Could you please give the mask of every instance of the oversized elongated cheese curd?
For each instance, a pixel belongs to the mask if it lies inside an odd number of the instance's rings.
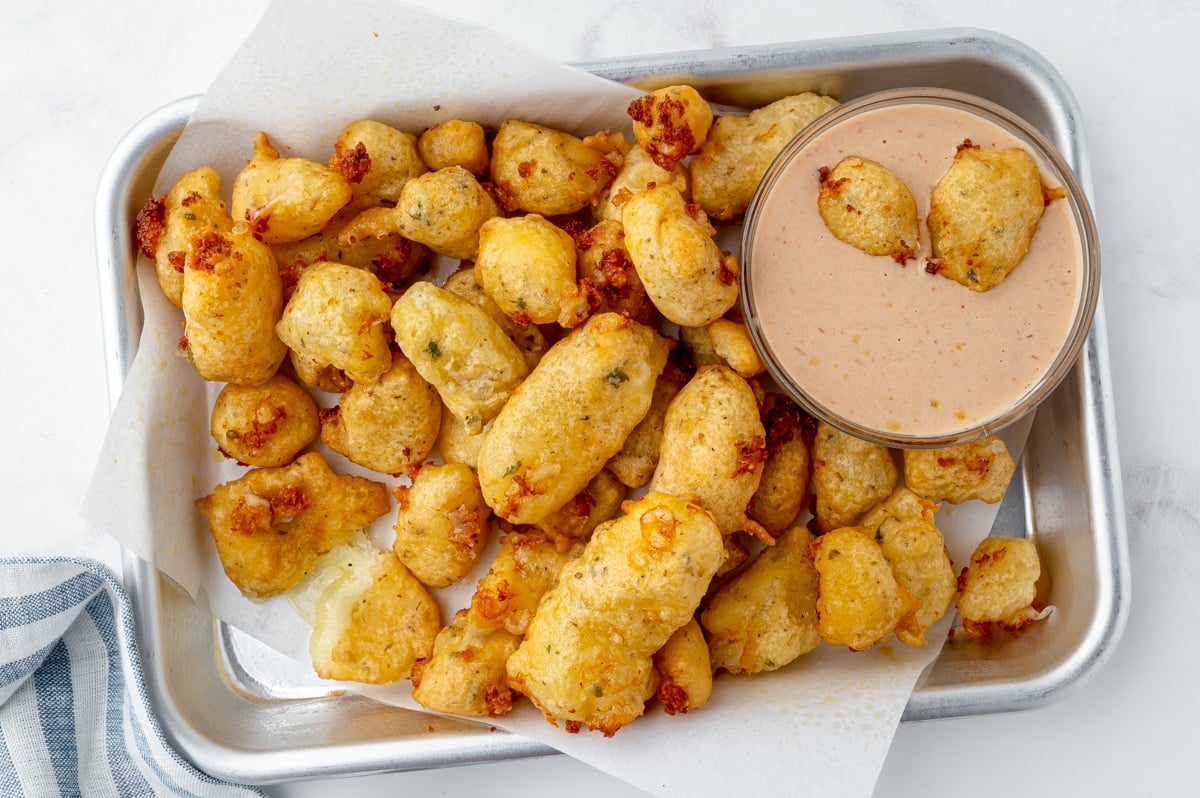
[[[207,380],[244,385],[260,384],[273,376],[287,353],[287,348],[276,333],[275,326],[283,311],[282,285],[274,259],[268,247],[246,233],[221,233],[210,229],[193,237],[187,254],[181,304],[185,318],[185,335],[187,351],[198,373]]]
[[[482,310],[467,300],[428,282],[417,282],[394,303],[391,320],[397,344],[424,379],[436,388],[445,406],[475,432],[496,415],[528,372],[525,357],[499,325]]]
[[[484,498],[500,517],[517,524],[536,524],[580,492],[622,446],[625,439],[649,409],[656,378],[666,365],[668,342],[653,329],[611,312],[597,315],[553,346],[511,397],[484,436],[478,460],[478,474]]]
[[[748,383],[729,368],[715,364],[702,367],[673,399],[666,412],[658,464],[648,490],[699,497],[700,502],[713,516],[724,534],[729,534],[747,528],[746,510],[760,483],[763,464],[767,456],[764,431],[754,394]]]
[[[598,527],[580,557],[566,565],[557,583],[543,599],[522,643],[507,663],[509,686],[528,696],[551,722],[566,721],[568,731],[577,731],[582,725],[610,736],[643,713],[646,700],[654,693],[658,679],[651,658],[678,629],[690,621],[724,555],[722,535],[710,515],[697,505],[671,495],[652,493],[625,505],[625,515]]]

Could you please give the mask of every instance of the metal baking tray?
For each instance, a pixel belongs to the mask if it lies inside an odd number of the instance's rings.
[[[555,753],[545,745],[480,724],[435,717],[337,693],[305,669],[197,609],[182,591],[142,560],[126,554],[124,576],[132,598],[150,698],[172,743],[200,768],[223,778],[252,783],[439,767]],[[1003,643],[953,638],[921,677],[902,717],[907,722],[1027,709],[1062,696],[1091,677],[1109,659],[1127,620],[1130,596],[1126,527],[1115,435],[1103,300],[1077,366],[1036,416],[1016,481],[1001,505],[993,533],[1036,538],[1050,579],[1048,599],[1057,608],[1048,620]],[[1090,178],[1080,112],[1066,84],[1044,59],[1016,41],[983,30],[951,29],[613,59],[578,64],[593,73],[648,89],[683,81],[695,85],[713,102],[752,107],[806,89],[847,99],[877,90],[906,86],[935,86],[963,90],[995,101],[1028,120],[1056,145],[1090,194]],[[198,99],[186,98],[159,109],[134,127],[118,145],[100,181],[96,219],[110,404],[115,405],[138,343],[143,317],[134,270],[133,218]]]

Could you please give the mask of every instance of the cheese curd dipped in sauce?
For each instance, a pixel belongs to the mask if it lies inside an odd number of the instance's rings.
[[[796,139],[770,169],[748,214],[743,237],[742,291],[754,338],[777,381],[810,411],[849,432],[884,444],[902,446],[941,445],[978,438],[1023,416],[1053,389],[1073,364],[1090,325],[1096,300],[1099,262],[1093,223],[1081,190],[1059,155],[1021,122],[1011,121],[982,101],[947,91],[885,92],[833,111]],[[927,223],[932,192],[964,145],[988,149],[1023,148],[1037,160],[1047,202],[1025,255],[1005,279],[988,291],[976,291],[938,274]],[[836,238],[817,209],[822,176],[849,155],[870,159],[886,167],[908,187],[917,204],[919,239],[912,258],[869,254]]]

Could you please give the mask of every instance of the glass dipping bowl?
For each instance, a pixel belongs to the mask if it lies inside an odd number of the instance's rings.
[[[743,312],[757,350],[777,384],[809,413],[852,435],[894,448],[930,448],[969,442],[1005,428],[1034,410],[1069,373],[1089,332],[1098,297],[1101,260],[1094,220],[1082,188],[1060,154],[1034,127],[1005,109],[981,98],[944,89],[914,88],[879,92],[845,103],[820,117],[800,132],[771,163],[747,210],[742,232],[739,284]],[[1048,202],[1027,254],[1001,284],[982,293],[935,274],[926,223],[931,186],[944,174],[959,146],[1022,147],[1037,161],[1044,187],[1061,187],[1066,195]],[[826,170],[850,154],[881,162],[905,182],[916,200],[922,240],[914,259],[903,262],[884,255],[868,255],[833,237],[819,215],[816,198]]]

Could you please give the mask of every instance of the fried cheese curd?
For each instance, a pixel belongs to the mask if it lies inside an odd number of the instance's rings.
[[[442,403],[433,386],[423,379],[409,360],[399,351],[391,353],[392,367],[373,384],[356,383],[342,395],[338,404],[320,412],[320,433],[322,441],[332,450],[365,467],[382,473],[398,475],[420,464],[432,451],[436,442],[442,418]]]
[[[212,493],[196,501],[196,506],[206,518],[226,575],[249,598],[265,598],[287,592],[312,570],[320,556],[347,540],[354,531],[368,525],[391,509],[386,487],[381,483],[359,477],[334,474],[320,454],[310,451],[284,467],[254,469],[237,479],[217,486]]]
[[[655,90],[632,101],[626,110],[631,119],[635,140],[660,168],[669,171],[674,170],[683,159],[699,150],[706,138],[713,121],[713,112],[708,103],[693,86],[674,85]]]
[[[650,408],[626,438],[621,448],[608,462],[607,468],[623,484],[634,489],[645,487],[653,476],[659,461],[666,414],[671,402],[690,378],[690,374],[674,362],[669,361],[655,382]]]
[[[682,714],[704,707],[711,695],[713,686],[713,672],[709,660],[709,649],[698,621],[694,617],[675,631],[659,651],[652,657],[654,668],[659,674],[658,697],[667,715]]]
[[[398,502],[393,549],[396,555],[422,583],[435,588],[445,587],[462,579],[472,568],[486,546],[489,538],[491,512],[483,500],[475,474],[469,466],[454,463],[440,464],[426,463],[413,475],[411,485],[394,488],[394,494]]]
[[[903,455],[904,482],[909,488],[928,499],[956,504],[975,499],[994,504],[1002,499],[1015,472],[1016,464],[1004,441],[996,435],[989,435],[979,440],[954,446],[920,450],[904,450]]]
[[[433,385],[445,406],[473,432],[477,432],[500,412],[516,388],[528,375],[528,366],[525,357],[497,322],[482,309],[464,298],[423,280],[413,285],[392,306],[391,322],[397,345],[423,378]]]
[[[620,449],[627,436],[648,411],[656,378],[666,365],[668,341],[655,330],[613,313],[596,315],[553,345],[500,411],[485,434],[478,461],[478,473],[484,496],[498,516],[516,524],[536,524],[578,494]]]
[[[483,717],[499,717],[512,709],[515,694],[508,685],[506,666],[509,657],[517,648],[522,638],[501,628],[479,623],[475,614],[469,609],[460,609],[452,622],[437,633],[430,657],[416,662],[412,670],[413,698],[417,703],[436,712]]]
[[[272,246],[284,283],[285,296],[289,298],[305,269],[313,264],[324,261],[333,261],[366,270],[375,275],[389,294],[397,294],[429,270],[431,259],[430,249],[393,231],[381,231],[359,222],[359,217],[338,215],[323,231],[299,241],[277,244]]]
[[[575,540],[563,547],[538,533],[508,532],[501,538],[499,548],[486,574],[479,580],[471,600],[471,608],[479,623],[503,629],[515,635],[524,635],[543,597],[557,581],[563,567],[581,554],[584,547],[583,541]]]
[[[782,536],[773,547],[765,548],[750,565],[722,585],[707,601],[699,619],[707,634],[712,670],[724,669],[736,675],[778,670],[818,646],[821,639],[817,629],[818,573],[809,555],[810,535],[805,527],[795,527]]]
[[[876,503],[888,497],[896,486],[899,474],[888,448],[847,434],[822,421],[818,425],[812,451],[812,484],[815,495],[815,523],[817,531],[827,531],[840,527],[854,524],[860,515]]]
[[[596,222],[609,220],[620,222],[622,217],[621,205],[632,195],[656,185],[672,185],[687,202],[691,199],[690,181],[686,167],[681,162],[669,169],[665,169],[654,162],[652,156],[641,147],[632,147],[625,154],[623,166],[604,193],[600,197],[592,212]]]
[[[443,285],[444,289],[461,297],[476,306],[497,323],[522,354],[530,371],[549,348],[551,341],[538,325],[530,323],[519,323],[502,310],[484,288],[477,282],[474,267],[468,263],[463,265],[446,279]]]
[[[154,260],[159,286],[170,304],[181,307],[186,256],[193,236],[206,231],[228,234],[232,229],[233,223],[225,204],[220,198],[220,178],[210,167],[202,167],[181,176],[161,199],[150,198],[136,216],[135,235],[139,248],[146,257]]]
[[[226,234],[210,230],[195,235],[187,252],[181,305],[184,315],[184,336],[180,344],[201,377],[210,381],[249,385],[261,383],[273,376],[287,354],[287,348],[274,329],[283,309],[282,286],[275,261],[268,247],[246,233],[233,232]]]
[[[505,536],[487,574],[479,581],[469,607],[458,611],[452,623],[438,634],[431,657],[417,663],[413,670],[413,699],[435,711],[469,715],[499,717],[511,709],[517,694],[508,686],[506,660],[516,649],[542,597],[556,581],[562,566],[582,553],[583,543],[576,541],[565,547],[554,544],[540,534],[509,533]]]
[[[902,264],[914,257],[919,237],[917,206],[912,193],[900,178],[879,162],[858,156],[846,156],[831,169],[822,171],[817,203],[819,212],[829,231],[842,242],[873,255],[885,255]]]
[[[962,569],[957,580],[956,600],[964,630],[970,636],[987,637],[997,628],[1013,633],[1040,616],[1034,604],[1037,598],[1037,582],[1041,575],[1041,562],[1035,545],[1030,539],[989,536],[977,545],[967,566]]]
[[[304,271],[276,326],[279,337],[290,348],[314,363],[342,370],[355,383],[375,384],[393,365],[385,323],[389,319],[392,303],[377,277],[365,270],[334,262],[319,262]]]
[[[599,303],[593,312],[616,312],[646,324],[654,324],[658,312],[649,300],[624,243],[624,229],[619,220],[602,220],[576,237],[577,255],[577,272],[581,286],[590,285]]]
[[[968,140],[958,147],[952,166],[933,188],[928,218],[934,271],[977,292],[987,291],[999,284],[1022,260],[1030,245],[1046,205],[1054,199],[1065,196],[1064,189],[1045,188],[1034,157],[1021,148],[987,149],[971,144]]]
[[[915,613],[916,626],[897,629],[897,637],[908,645],[923,645],[926,641],[925,632],[945,614],[953,599],[956,587],[956,578],[943,536],[933,520],[938,506],[903,487],[897,489],[891,496],[867,512],[859,523],[859,527],[873,534],[898,581],[922,603]]]
[[[805,417],[798,405],[784,394],[768,393],[761,403],[760,415],[765,429],[766,453],[759,485],[748,505],[747,516],[773,535],[781,535],[793,525],[807,505],[811,458],[804,431]]]
[[[444,461],[448,463],[462,463],[473,468],[477,467],[479,451],[482,445],[484,431],[490,427],[490,422],[477,430],[473,430],[462,420],[457,417],[443,403],[442,410],[442,419],[435,448],[441,454]]]
[[[322,164],[300,157],[282,158],[265,133],[260,131],[253,138],[253,156],[235,178],[232,189],[231,214],[234,222],[247,222],[256,238],[269,245],[303,239],[321,231],[340,210],[350,202],[353,194],[351,186],[344,176]]]
[[[698,498],[698,503],[710,513],[725,535],[753,527],[746,514],[747,506],[759,485],[766,455],[765,432],[754,393],[746,381],[725,366],[703,365],[672,400],[665,414],[659,460],[648,490]]]
[[[586,320],[592,309],[576,281],[576,246],[570,235],[540,215],[532,213],[512,218],[496,217],[485,222],[479,232],[479,246],[474,268],[476,280],[504,313],[520,324],[538,324],[557,323],[565,327],[574,327]]]
[[[707,512],[696,505],[667,494],[653,493],[625,504],[624,515],[598,527],[581,555],[564,568],[559,580],[543,598],[519,648],[507,661],[509,686],[528,696],[552,724],[564,721],[570,733],[586,726],[609,737],[644,712],[645,703],[655,692],[659,680],[651,659],[675,632],[691,620],[724,556],[721,532]]]
[[[326,555],[318,567],[333,570],[333,577],[321,580],[322,586],[313,603],[314,615],[309,649],[315,672],[320,678],[378,684],[395,682],[409,677],[417,661],[429,656],[441,626],[439,604],[428,591],[389,550],[378,550],[364,536],[351,544],[342,546]]]
[[[352,122],[344,128],[334,142],[334,151],[328,163],[329,168],[342,175],[351,186],[352,192],[350,207],[357,209],[396,205],[403,187],[409,180],[428,172],[429,168],[418,153],[416,136],[375,120],[364,119]]]
[[[288,364],[299,381],[312,389],[330,393],[341,393],[350,389],[354,383],[344,371],[332,365],[293,349],[288,349]]]
[[[621,206],[626,248],[648,296],[664,317],[678,325],[695,326],[706,325],[725,314],[736,302],[738,294],[737,280],[738,264],[735,256],[723,254],[712,238],[716,231],[700,209],[686,203],[674,187],[662,184],[633,195]]]
[[[722,317],[711,322],[706,328],[715,355],[741,376],[748,378],[762,374],[766,368],[754,344],[748,329],[743,321]]]
[[[689,162],[693,199],[710,217],[723,221],[732,221],[743,216],[770,163],[800,130],[821,115],[837,106],[837,100],[810,92],[781,99],[763,107],[750,111],[746,116],[722,115],[716,119],[702,148]]]
[[[573,539],[587,539],[599,524],[615,517],[627,495],[627,489],[608,468],[604,468],[588,482],[585,488],[556,510],[555,510],[530,527],[563,546]]]
[[[277,373],[265,382],[251,386],[228,384],[223,387],[215,400],[210,420],[210,433],[222,453],[243,465],[266,467],[279,467],[289,463],[316,438],[320,429],[317,404],[307,392],[287,376]]]
[[[388,215],[402,235],[427,246],[433,251],[450,258],[469,259],[475,257],[478,245],[478,231],[484,222],[500,213],[499,208],[492,197],[470,172],[459,166],[451,166],[425,174],[406,183],[395,209]]]
[[[823,640],[833,645],[846,646],[855,651],[862,651],[888,638],[899,628],[917,635],[915,613],[921,604],[895,576],[891,565],[871,532],[858,527],[842,527],[821,535],[811,543],[810,553],[818,575],[817,630]]]
[[[493,140],[490,176],[506,212],[521,211],[549,216],[569,214],[593,206],[623,165],[624,138],[600,134],[583,139],[562,131],[515,119],[509,119],[501,124]]]
[[[420,158],[433,170],[458,166],[477,176],[486,175],[490,161],[485,132],[481,125],[470,121],[455,119],[433,125],[418,136],[416,144]]]

